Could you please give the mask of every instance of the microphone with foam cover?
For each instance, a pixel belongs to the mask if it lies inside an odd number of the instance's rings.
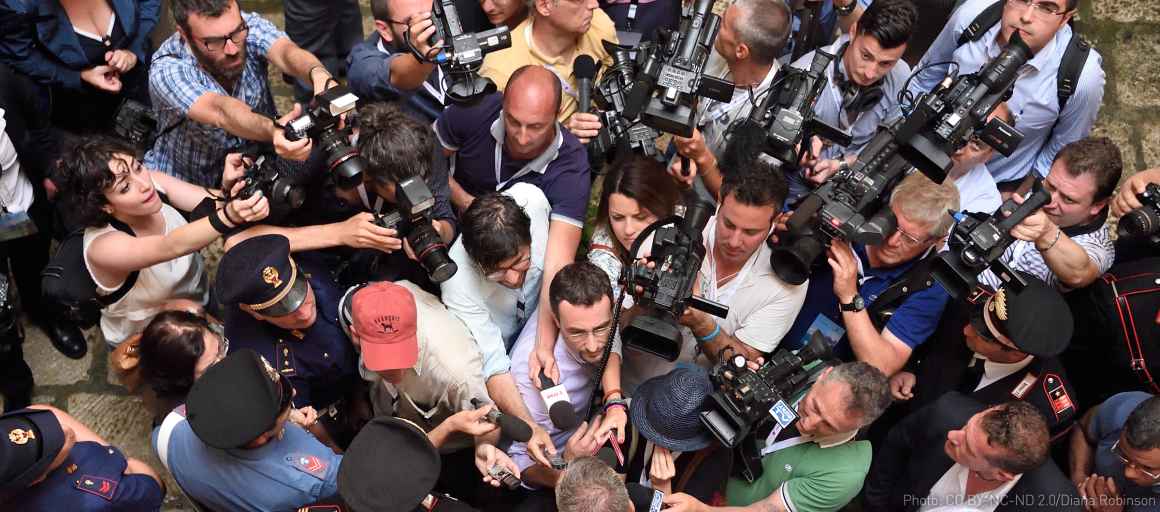
[[[580,54],[575,59],[573,65],[573,73],[577,81],[578,112],[589,112],[591,105],[591,97],[592,85],[599,67],[591,56],[586,54]]]
[[[519,418],[502,413],[493,403],[493,408],[488,412],[484,419],[489,422],[497,425],[505,436],[519,442],[528,442],[532,436],[532,430],[528,424]],[[471,404],[477,409],[489,404],[483,402],[477,398],[471,398]]]
[[[576,428],[579,422],[564,386],[555,384],[541,369],[540,375],[541,387],[541,395],[548,410],[550,420],[555,427],[560,430],[570,430]]]

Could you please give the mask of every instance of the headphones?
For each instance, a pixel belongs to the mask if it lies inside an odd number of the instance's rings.
[[[841,94],[843,110],[856,115],[860,115],[869,110],[879,103],[883,97],[882,80],[868,86],[860,86],[847,78],[839,72],[839,62],[843,59],[850,42],[846,42],[842,45],[833,61],[832,79]],[[847,97],[846,91],[853,87],[855,91],[852,96]]]

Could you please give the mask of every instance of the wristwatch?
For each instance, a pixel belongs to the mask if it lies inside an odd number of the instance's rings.
[[[850,0],[849,4],[844,6],[840,6],[836,1],[833,4],[834,12],[840,16],[847,16],[853,13],[856,8],[858,4],[858,0]]]
[[[856,294],[850,303],[844,303],[840,304],[840,310],[844,312],[859,312],[865,309],[865,305],[863,297],[859,294]]]

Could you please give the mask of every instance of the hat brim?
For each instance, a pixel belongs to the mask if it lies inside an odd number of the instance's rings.
[[[290,289],[283,298],[269,307],[259,310],[255,310],[255,312],[267,317],[277,317],[286,316],[292,314],[304,303],[309,290],[309,283],[308,278],[300,271],[296,273],[295,281],[290,285]]]
[[[417,334],[401,340],[394,340],[390,343],[371,341],[375,338],[369,339],[360,335],[360,349],[362,353],[364,366],[371,371],[381,371],[412,368],[416,365],[418,358],[418,347]]]
[[[710,445],[714,439],[706,429],[700,435],[690,438],[676,438],[666,434],[662,434],[652,422],[647,417],[645,404],[648,398],[658,393],[657,387],[665,381],[653,378],[638,386],[634,394],[629,410],[631,422],[641,435],[650,441],[671,451],[691,452],[703,449]]]
[[[373,510],[381,512],[411,512],[434,487],[441,469],[441,460],[438,452],[420,428],[401,418],[380,417],[372,420],[355,436],[340,465],[337,478],[340,496],[355,510]],[[383,460],[392,460],[396,463],[384,465]]]
[[[63,448],[65,441],[65,436],[59,421],[51,411],[45,410],[26,409],[15,411],[6,415],[22,415],[36,431],[35,433],[40,442],[40,453],[36,461],[15,478],[0,485],[0,493],[6,493],[10,491],[24,488],[43,475]]]

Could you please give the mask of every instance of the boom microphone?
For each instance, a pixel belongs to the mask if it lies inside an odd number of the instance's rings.
[[[553,425],[558,429],[566,431],[576,428],[579,422],[564,386],[555,384],[541,369],[540,377],[541,385],[541,395],[548,410],[550,419]]]
[[[575,58],[573,66],[573,72],[577,81],[578,107],[577,112],[589,112],[591,105],[591,93],[593,84],[597,71],[597,65],[592,57],[586,54],[580,54]]]
[[[494,406],[487,414],[484,419],[490,423],[497,425],[505,436],[519,442],[528,442],[532,436],[532,430],[528,424],[519,418],[502,413],[498,408]],[[472,398],[471,403],[474,408],[478,409],[490,404],[483,402],[477,398]]]

